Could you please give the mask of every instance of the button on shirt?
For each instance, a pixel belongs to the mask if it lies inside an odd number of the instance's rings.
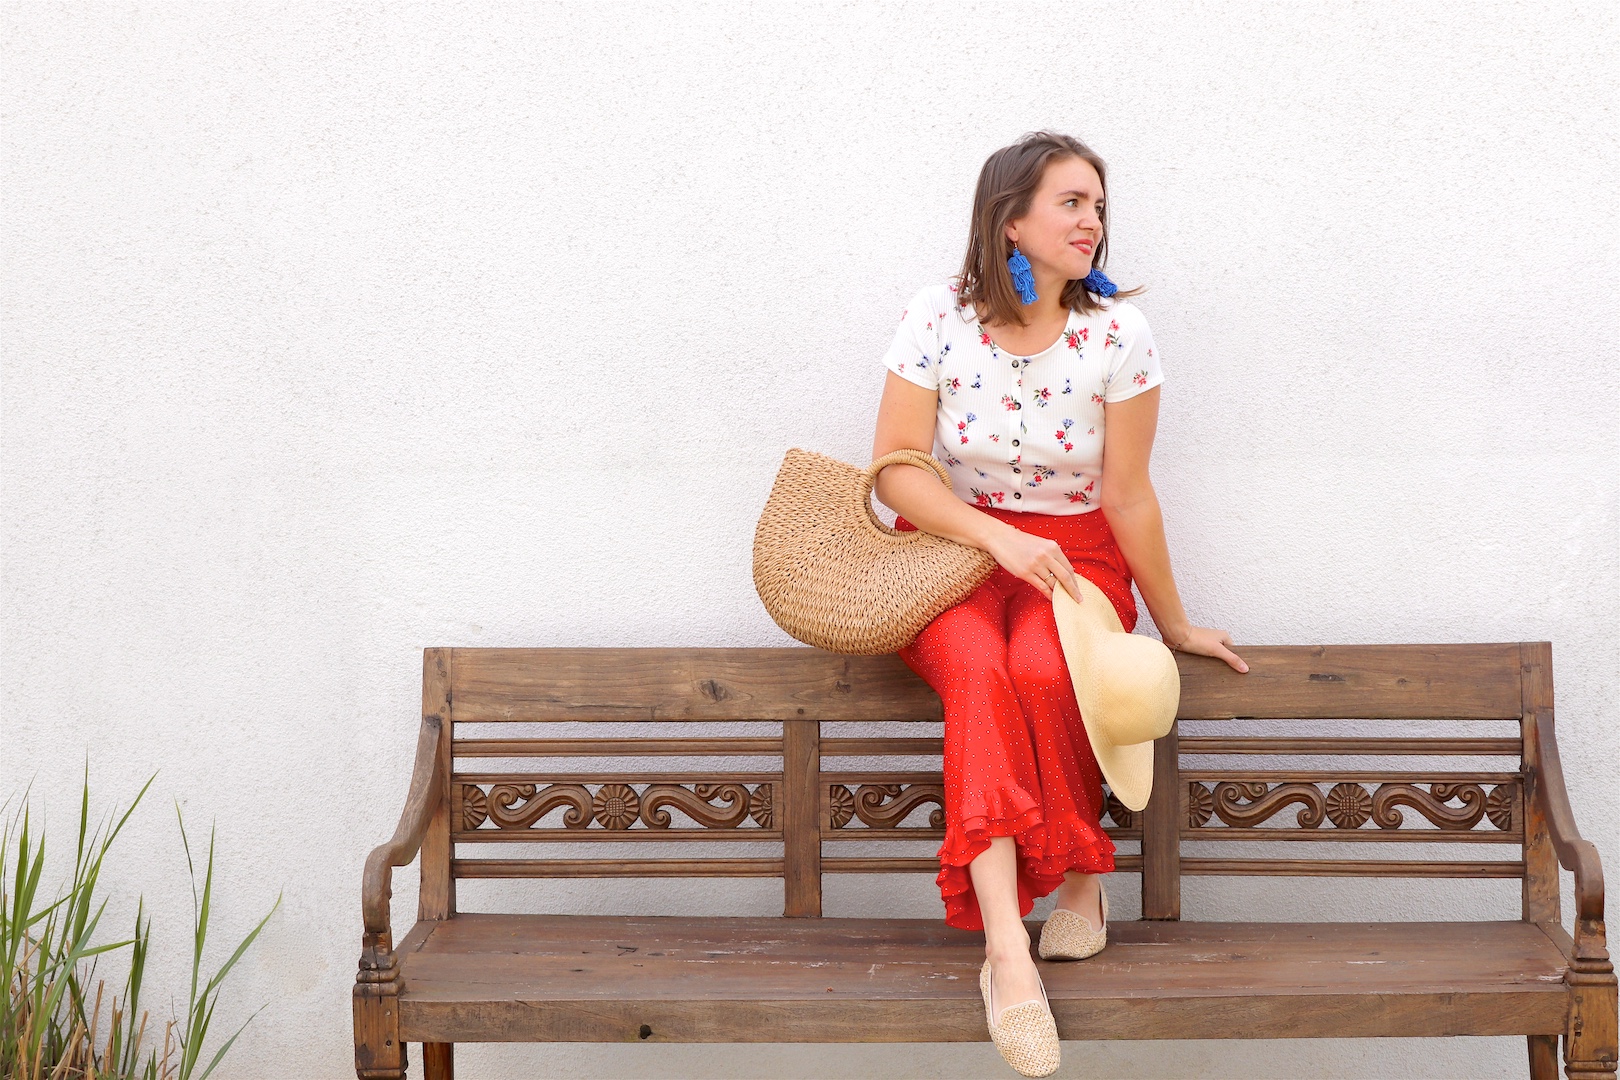
[[[957,496],[975,505],[1054,515],[1086,513],[1100,506],[1104,439],[1104,403],[1124,401],[1164,382],[1156,349],[1144,316],[1130,301],[1096,298],[1102,309],[1087,316],[1071,310],[1065,329],[1053,345],[1032,357],[1010,354],[996,346],[970,306],[958,306],[956,285],[945,283],[920,290],[907,307],[883,363],[905,380],[938,392],[935,456],[947,467]]]

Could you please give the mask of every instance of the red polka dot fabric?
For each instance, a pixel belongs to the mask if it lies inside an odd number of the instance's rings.
[[[944,717],[944,778],[946,829],[936,881],[944,901],[948,926],[982,931],[983,922],[967,865],[989,847],[991,836],[1013,836],[1017,851],[1017,890],[1021,914],[1028,915],[1036,899],[1057,889],[1065,872],[1104,873],[1114,870],[1114,845],[1102,828],[1103,778],[1088,741],[1058,635],[1049,597],[999,566],[979,589],[934,619],[900,655],[942,698]],[[985,511],[1025,532],[1057,541],[1075,569],[1108,596],[1128,632],[1138,620],[1128,566],[1102,511],[1056,516],[991,509]],[[916,528],[900,517],[895,527],[908,531]]]

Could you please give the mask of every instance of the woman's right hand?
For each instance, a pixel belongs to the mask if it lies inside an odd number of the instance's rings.
[[[1031,584],[1050,598],[1056,585],[1061,582],[1075,602],[1081,602],[1081,593],[1072,567],[1059,544],[1052,540],[1032,535],[1006,524],[1005,531],[998,531],[990,541],[986,549],[1000,566],[1016,577]]]

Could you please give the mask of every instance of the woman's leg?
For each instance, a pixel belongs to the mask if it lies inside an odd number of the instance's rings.
[[[1101,895],[1101,874],[1070,871],[1065,873],[1065,882],[1055,893],[1056,907],[1076,912],[1086,918],[1094,929],[1102,926]]]
[[[1012,576],[999,570],[974,593],[933,620],[899,656],[941,696],[944,715],[944,749],[943,760],[945,836],[939,852],[941,870],[936,880],[945,904],[946,924],[961,929],[985,929],[968,864],[985,851],[994,836],[1015,836],[1039,824],[1041,817],[1039,782],[1033,745],[1006,667],[1005,593]],[[1026,915],[1034,900],[1021,880],[1017,885],[1021,909]]]
[[[1101,826],[1103,795],[1101,772],[1086,734],[1048,597],[1025,585],[1009,597],[1008,671],[1035,740],[1045,825],[1033,839],[1041,845],[1025,856],[1037,864],[1025,868],[1037,896],[1057,889],[1056,905],[1078,912],[1095,926],[1101,923],[1099,875],[1113,869],[1113,845]]]
[[[900,657],[941,695],[945,717],[944,773],[948,832],[940,853],[942,867],[938,881],[946,904],[948,924],[967,929],[983,929],[994,978],[993,991],[998,1009],[1041,996],[1022,916],[1034,905],[1027,883],[1019,879],[1013,836],[1040,824],[1040,789],[1034,747],[1006,666],[1006,597],[1015,579],[999,570],[984,586],[930,623]]]
[[[1018,892],[1015,842],[1012,836],[998,836],[990,839],[988,848],[968,865],[983,918],[986,941],[986,955],[991,965],[993,994],[997,1019],[1008,1006],[1031,1000],[1042,1000],[1037,970],[1030,951],[1030,937],[1023,923]]]

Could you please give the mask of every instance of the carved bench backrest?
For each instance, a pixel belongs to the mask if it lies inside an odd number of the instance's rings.
[[[424,713],[446,717],[441,752],[452,773],[423,849],[422,916],[439,919],[454,913],[455,880],[478,877],[763,876],[783,878],[786,915],[820,915],[822,873],[937,872],[937,860],[914,847],[942,836],[941,715],[938,697],[895,657],[844,657],[809,649],[445,649],[424,653]],[[1106,829],[1119,847],[1118,870],[1143,874],[1144,917],[1178,918],[1181,874],[1328,874],[1526,878],[1526,916],[1556,915],[1556,874],[1549,889],[1545,828],[1526,818],[1521,766],[1537,708],[1551,709],[1550,646],[1514,644],[1246,647],[1247,676],[1209,658],[1177,656],[1183,678],[1178,730],[1157,745],[1154,797],[1145,812],[1131,815],[1109,795]],[[1467,859],[1297,859],[1285,853],[1305,836],[1315,839],[1462,843]],[[769,857],[671,858],[669,842],[748,840],[769,845]],[[1187,841],[1282,842],[1285,858],[1183,856]],[[1506,757],[1498,769],[1340,767],[1341,756],[1355,761]],[[659,843],[661,857],[569,858],[571,842]],[[845,856],[848,841],[911,843],[910,854]],[[690,734],[714,722],[754,722],[751,735]],[[667,771],[677,758],[732,761],[725,769]],[[1480,858],[1491,843],[1521,845],[1520,860]],[[1316,723],[1313,734],[1276,734],[1273,722]],[[881,728],[899,722],[932,726],[889,736]],[[1346,722],[1353,735],[1323,733],[1321,722]],[[581,758],[615,763],[582,771],[567,766]],[[537,841],[553,856],[527,855]]]

